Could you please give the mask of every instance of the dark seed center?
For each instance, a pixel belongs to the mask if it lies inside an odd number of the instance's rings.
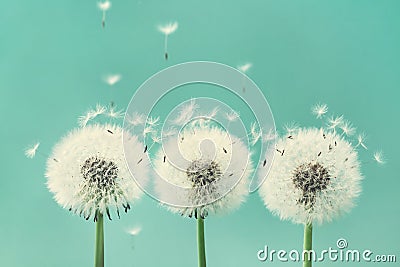
[[[97,186],[97,188],[102,189],[109,190],[114,184],[115,186],[115,181],[118,175],[118,167],[114,162],[105,160],[94,156],[86,159],[81,168],[81,173],[84,179],[88,181],[91,184]]]
[[[328,171],[324,166],[319,163],[304,163],[296,168],[293,173],[293,181],[294,185],[302,191],[302,195],[298,202],[304,205],[306,209],[312,209],[316,201],[316,195],[323,190],[325,190],[330,182],[331,178]]]
[[[215,161],[196,160],[191,163],[191,164],[187,169],[186,173],[188,177],[189,180],[196,186],[204,186],[208,185],[212,183],[221,177],[221,170],[219,166]]]

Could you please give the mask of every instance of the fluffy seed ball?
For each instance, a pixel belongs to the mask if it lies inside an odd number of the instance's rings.
[[[119,218],[121,210],[128,211],[135,200],[141,197],[142,192],[138,187],[130,173],[125,160],[122,139],[122,134],[130,135],[119,126],[94,124],[83,128],[73,130],[64,137],[54,148],[52,153],[47,162],[47,169],[46,174],[48,187],[59,205],[87,219],[93,216],[95,221],[97,212],[104,214],[111,220],[110,208],[114,210]],[[143,146],[135,136],[129,136],[126,146],[138,153],[129,153],[128,160],[139,161],[142,157],[141,153]],[[147,175],[148,170],[146,162],[141,162],[134,171],[133,175]],[[142,161],[146,161],[147,157],[143,157]]]
[[[336,132],[313,128],[303,128],[293,133],[288,137],[281,138],[277,143],[277,151],[270,171],[266,180],[259,190],[261,196],[267,208],[282,219],[304,224],[314,222],[319,224],[330,221],[337,216],[348,211],[354,206],[354,202],[360,193],[362,176],[360,172],[360,165],[357,152],[352,145]],[[265,176],[265,170],[261,169],[259,174]]]

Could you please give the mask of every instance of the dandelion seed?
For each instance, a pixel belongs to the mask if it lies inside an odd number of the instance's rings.
[[[274,129],[270,129],[267,133],[262,136],[262,141],[265,143],[271,141],[272,141],[278,138],[278,134],[277,133]]]
[[[143,229],[139,226],[135,227],[127,231],[127,233],[131,235],[132,236],[137,236],[142,230]]]
[[[164,48],[165,61],[166,60],[168,60],[168,36],[176,31],[178,27],[178,23],[176,22],[172,22],[174,23],[169,23],[165,25],[162,25],[158,27],[159,31],[163,33],[165,37]]]
[[[385,161],[384,156],[382,151],[376,151],[373,156],[374,160],[379,164],[385,164]]]
[[[318,118],[320,118],[328,112],[328,108],[326,104],[317,104],[312,107],[312,113]]]
[[[343,132],[343,134],[347,135],[345,136],[350,136],[354,135],[356,128],[355,130],[355,126],[354,128],[351,123],[347,121],[343,121],[341,125],[339,127]]]
[[[119,119],[124,117],[124,113],[125,114],[123,110],[116,110],[116,108],[115,107],[111,107],[107,113],[105,114],[110,118],[115,119]]]
[[[258,141],[261,137],[261,133],[258,129],[258,126],[255,121],[251,124],[250,137],[250,142],[253,147]]]
[[[104,80],[108,85],[112,86],[120,81],[122,77],[120,74],[115,74],[113,75],[107,75],[104,79]]]
[[[25,156],[28,158],[34,158],[38,149],[40,145],[40,142],[38,142],[29,147],[25,150]]]
[[[180,111],[178,117],[173,120],[173,123],[177,125],[186,123],[188,121],[193,117],[194,113],[198,108],[198,106],[192,98],[189,103],[183,106]]]
[[[225,114],[226,119],[230,122],[233,122],[237,120],[240,116],[241,115],[237,112],[232,110],[231,112]]]
[[[365,149],[367,150],[368,149],[365,144],[366,136],[363,132],[362,134],[359,134],[357,138],[358,142],[356,146],[356,147],[361,146]]]
[[[136,112],[132,114],[134,115],[128,115],[127,118],[127,123],[135,127],[135,126],[144,124],[146,120],[145,116],[142,114],[140,114]]]
[[[102,21],[102,27],[105,28],[106,12],[108,10],[111,8],[111,2],[107,0],[103,2],[98,2],[98,8],[103,12]]]
[[[207,116],[206,114],[207,119],[212,119],[218,114],[219,110],[219,109],[220,108],[216,107],[211,110],[211,111]]]
[[[237,67],[237,69],[244,73],[245,73],[252,67],[252,63],[248,63],[241,65]]]
[[[291,122],[286,124],[285,123],[284,127],[288,135],[290,135],[294,133],[300,128],[298,123],[294,122]]]
[[[342,124],[344,120],[343,115],[339,116],[332,116],[332,117],[328,119],[328,129],[334,130]]]

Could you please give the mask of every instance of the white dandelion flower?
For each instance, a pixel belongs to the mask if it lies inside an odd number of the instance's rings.
[[[120,81],[122,77],[120,74],[112,74],[114,75],[109,75],[105,76],[104,80],[108,85],[112,86]]]
[[[360,193],[362,176],[357,152],[347,140],[332,131],[328,132],[314,128],[299,129],[294,135],[293,139],[281,138],[277,143],[277,153],[267,178],[261,188],[259,192],[267,208],[283,220],[290,220],[295,223],[307,224],[329,222],[337,216],[349,211],[354,206],[354,202]],[[265,169],[261,167],[260,174],[265,176]]]
[[[234,122],[235,121],[240,117],[240,114],[237,112],[233,110],[230,112],[225,114],[226,119],[230,122]]]
[[[137,226],[133,228],[132,228],[127,231],[128,234],[132,236],[136,236],[139,235],[142,230],[142,228],[143,227]]]
[[[103,12],[102,21],[102,26],[104,29],[105,25],[106,15],[106,11],[108,11],[111,7],[111,2],[107,0],[103,2],[98,2],[97,5],[99,9]]]
[[[148,168],[146,163],[147,157],[141,158],[140,153],[128,153],[124,155],[122,135],[129,135],[125,145],[130,147],[132,151],[140,151],[144,148],[136,136],[132,136],[117,125],[105,125],[95,124],[71,131],[54,147],[52,155],[48,158],[46,175],[48,188],[54,194],[54,198],[59,205],[87,219],[93,216],[95,221],[104,214],[111,220],[111,215],[110,211],[114,210],[119,218],[120,210],[128,211],[133,203],[142,196],[142,192],[136,184],[132,177],[125,160],[137,162],[141,160],[143,164],[138,164],[132,174],[146,177],[148,173]]]
[[[221,214],[226,213],[240,206],[248,194],[248,188],[249,178],[252,171],[252,164],[249,157],[249,152],[247,148],[240,139],[226,134],[227,133],[218,128],[210,127],[206,128],[186,129],[180,133],[184,138],[183,142],[179,142],[179,147],[176,151],[176,141],[175,137],[163,144],[165,149],[160,149],[156,156],[155,165],[155,170],[162,179],[156,179],[156,189],[161,199],[166,200],[172,197],[175,199],[184,199],[187,205],[181,207],[177,206],[167,206],[170,211],[181,214],[182,216],[193,217],[200,219],[204,219],[209,214]],[[177,193],[171,193],[170,188],[165,181],[171,184],[188,189]],[[204,147],[199,151],[199,145],[205,140],[212,140],[213,145]],[[170,160],[165,160],[165,151],[173,151],[168,155]]]
[[[317,118],[320,118],[328,112],[328,106],[325,104],[317,104],[313,106],[312,109],[311,108],[313,114],[316,115]]]
[[[244,73],[245,73],[252,67],[252,63],[245,63],[245,64],[238,66],[237,69]]]
[[[355,134],[356,128],[348,121],[343,121],[341,125],[339,127],[346,136],[351,136]]]
[[[34,158],[38,149],[40,145],[40,142],[36,142],[36,143],[31,146],[30,146],[26,149],[24,153],[27,158]]]
[[[178,27],[178,23],[176,22],[172,22],[174,23],[169,23],[165,25],[160,25],[158,28],[159,31],[163,33],[165,37],[164,46],[164,51],[165,59],[168,60],[168,36],[176,31]]]
[[[373,156],[374,160],[378,163],[381,164],[385,164],[385,159],[382,151],[376,151]]]

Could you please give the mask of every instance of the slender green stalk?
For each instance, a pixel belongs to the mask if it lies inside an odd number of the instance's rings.
[[[198,218],[197,221],[197,233],[198,253],[198,266],[201,267],[206,267],[206,262],[205,247],[204,228],[204,221],[202,218]]]
[[[312,256],[311,252],[305,253],[305,251],[309,251],[312,250],[312,223],[309,223],[304,226],[304,241],[303,252],[304,258],[303,267],[311,267],[312,265],[312,260],[313,254]]]
[[[97,212],[96,230],[95,245],[95,267],[104,267],[104,231],[103,220],[103,216],[104,215],[99,212]]]

